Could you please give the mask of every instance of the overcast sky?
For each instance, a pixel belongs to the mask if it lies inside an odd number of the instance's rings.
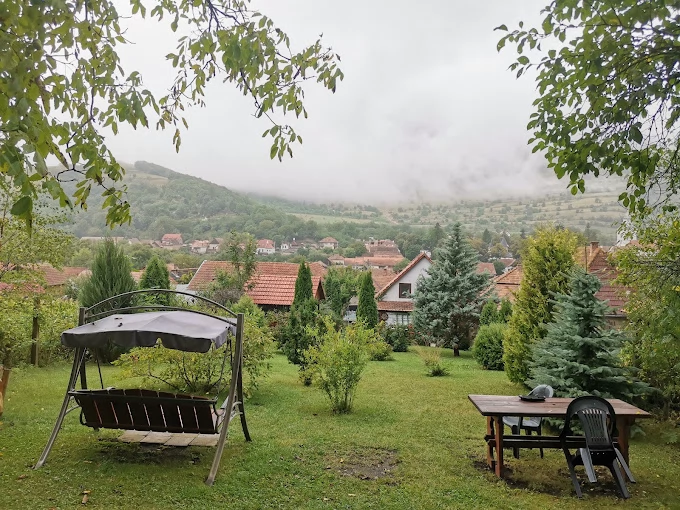
[[[509,27],[521,20],[536,21],[547,0],[487,0],[482,2],[442,0],[405,1],[253,0],[252,5],[266,14],[290,36],[295,49],[312,42],[323,31],[324,39],[341,57],[345,77],[335,95],[311,82],[306,87],[306,106],[310,117],[295,124],[305,143],[295,148],[295,158],[280,163],[269,159],[270,138],[260,138],[268,121],[252,118],[252,102],[218,79],[207,88],[207,108],[195,108],[188,112],[189,131],[184,133],[181,150],[177,155],[171,143],[172,131],[126,131],[107,141],[122,162],[146,160],[238,190],[255,191],[301,199],[325,201],[338,200],[381,203],[417,199],[454,199],[505,195],[543,189],[547,185],[564,188],[546,168],[544,157],[529,153],[526,127],[536,91],[531,78],[517,80],[506,68],[512,60],[512,51],[496,52],[499,34],[492,29],[505,22]],[[120,50],[126,71],[140,70],[147,86],[160,97],[172,81],[173,73],[164,56],[175,48],[174,33],[150,20],[130,23],[127,37],[136,43]]]

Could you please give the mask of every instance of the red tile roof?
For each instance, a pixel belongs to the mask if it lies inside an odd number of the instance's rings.
[[[297,276],[286,276],[266,274],[261,274],[254,277],[252,281],[253,286],[245,292],[252,298],[255,304],[261,305],[280,306],[289,306],[293,303],[295,288],[295,284]],[[314,297],[320,300],[325,298],[323,288],[321,284],[321,278],[317,276],[312,276],[312,287],[314,290]]]
[[[425,252],[421,252],[418,256],[411,261],[402,271],[392,278],[393,279],[380,289],[376,291],[376,297],[380,297],[380,296],[385,294],[389,288],[393,286],[396,282],[400,280],[402,276],[406,274],[419,262],[423,259],[427,259],[432,264],[432,260]]]
[[[377,294],[389,284],[392,282],[395,277],[395,272],[391,269],[384,269],[372,268],[371,270],[374,286]]]
[[[591,243],[588,247],[578,249],[575,254],[576,263],[584,268],[584,260],[587,260],[586,271],[597,276],[602,284],[601,288],[595,295],[596,298],[607,302],[617,315],[624,315],[626,306],[631,289],[617,284],[613,281],[618,277],[618,272],[615,266],[609,260],[608,255],[606,250],[595,243]]]
[[[34,283],[11,284],[0,282],[0,292],[8,292],[17,291],[29,293],[39,294],[44,292],[46,290],[41,286]]]
[[[338,241],[334,238],[330,237],[326,237],[318,242],[323,243],[336,243],[337,245]]]
[[[496,271],[493,263],[487,262],[479,262],[477,266],[477,268],[476,272],[479,274],[487,273],[493,276],[497,275],[496,274]]]
[[[233,268],[230,262],[222,261],[212,261],[206,260],[200,266],[192,278],[186,290],[195,291],[199,291],[207,289],[210,284],[216,277],[218,271],[229,271]],[[299,264],[280,262],[257,262],[256,267],[256,275],[298,276]],[[319,262],[314,262],[309,264],[311,272],[313,277],[323,277],[326,273],[326,266]]]
[[[274,249],[275,245],[273,240],[266,239],[262,239],[257,241],[257,248],[262,249]]]
[[[515,298],[515,294],[518,290],[523,277],[523,273],[522,266],[516,266],[505,273],[494,278],[494,282],[496,293],[501,299],[506,298],[514,302]]]
[[[377,257],[363,256],[365,257],[347,258],[344,259],[344,265],[351,267],[357,266],[366,267],[393,267],[405,259],[403,256],[391,257]]]
[[[378,301],[377,304],[379,313],[382,311],[387,312],[412,312],[414,308],[413,301]]]
[[[164,234],[162,237],[162,241],[182,241],[182,237],[181,234],[177,233],[172,233],[174,234]]]
[[[62,267],[61,269],[57,269],[50,265],[45,264],[38,266],[37,270],[41,271],[47,287],[65,285],[70,280],[78,277],[83,274],[89,274],[90,270],[86,267]]]

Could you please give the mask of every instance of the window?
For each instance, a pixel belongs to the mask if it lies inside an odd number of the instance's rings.
[[[409,298],[411,293],[411,284],[409,283],[399,283],[399,297],[402,298]]]
[[[397,313],[395,317],[395,323],[399,325],[406,325],[410,324],[410,314],[406,313]]]

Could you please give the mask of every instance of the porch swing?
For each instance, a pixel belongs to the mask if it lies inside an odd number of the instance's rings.
[[[46,461],[67,413],[80,408],[80,422],[96,430],[101,428],[182,434],[218,434],[216,451],[206,484],[213,485],[224,448],[230,422],[239,415],[246,442],[251,440],[245,419],[242,378],[244,315],[235,313],[211,300],[185,292],[161,289],[146,289],[124,293],[102,301],[88,308],[80,308],[78,326],[62,333],[61,340],[64,346],[76,348],[69,381],[61,409],[51,435],[34,469],[40,468]],[[125,389],[105,388],[96,351],[110,342],[125,348],[140,347],[154,347],[159,339],[164,347],[189,352],[207,353],[212,347],[216,349],[226,344],[220,380],[228,358],[231,365],[231,379],[227,399],[217,408],[217,399],[143,389]],[[128,305],[137,296],[149,294],[183,295],[209,304],[230,317],[223,317],[185,307],[153,304]],[[97,360],[101,389],[88,389],[85,365],[86,355],[92,353]],[[81,389],[75,389],[79,377]]]

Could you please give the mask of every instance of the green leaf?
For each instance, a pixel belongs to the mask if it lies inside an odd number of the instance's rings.
[[[10,211],[11,214],[18,217],[26,217],[28,213],[32,210],[33,204],[32,198],[28,196],[23,196],[18,200],[14,203]]]
[[[278,147],[276,143],[276,142],[272,144],[270,151],[270,159],[274,159],[276,156],[278,151]]]
[[[641,132],[637,126],[632,126],[629,132],[629,135],[631,139],[637,143],[642,143],[643,137],[642,133]]]

